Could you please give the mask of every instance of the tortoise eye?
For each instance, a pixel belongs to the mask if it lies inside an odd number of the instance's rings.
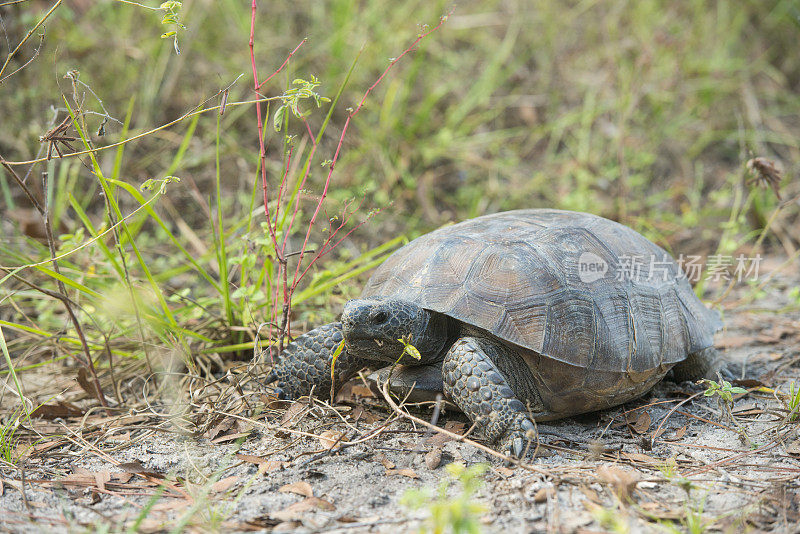
[[[373,324],[378,325],[385,323],[388,319],[388,315],[387,313],[383,311],[379,311],[378,313],[373,316],[372,320]]]

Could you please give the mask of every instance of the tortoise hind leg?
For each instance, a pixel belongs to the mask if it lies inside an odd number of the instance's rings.
[[[718,371],[725,379],[730,380],[735,378],[731,369],[729,369],[720,353],[713,346],[688,355],[685,361],[680,362],[673,367],[671,371],[672,378],[675,382],[694,381],[704,378],[714,380],[718,379],[717,375]]]
[[[490,356],[497,356],[503,349],[490,341],[472,337],[464,337],[456,341],[445,357],[442,368],[444,392],[476,425],[489,440],[498,443],[501,451],[510,451],[514,456],[521,457],[530,446],[530,442],[535,439],[535,427],[528,415],[528,410],[523,402],[517,398],[508,381]]]

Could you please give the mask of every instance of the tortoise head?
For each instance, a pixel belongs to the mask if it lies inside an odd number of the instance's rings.
[[[408,301],[378,297],[351,300],[345,304],[341,320],[345,344],[349,353],[366,360],[388,363],[395,363],[402,354],[399,363],[406,365],[420,365],[434,362],[441,358],[448,338],[447,327],[448,321],[446,316],[425,309]],[[399,340],[403,338],[420,351],[421,359],[417,360],[404,353],[404,344]]]

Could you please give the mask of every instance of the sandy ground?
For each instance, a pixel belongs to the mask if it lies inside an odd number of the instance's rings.
[[[540,426],[540,446],[530,469],[507,464],[466,443],[451,440],[396,416],[385,402],[357,383],[343,393],[344,401],[332,408],[316,402],[280,403],[260,393],[238,395],[223,377],[219,384],[226,403],[153,404],[119,417],[97,414],[36,420],[37,430],[46,436],[15,465],[0,464],[0,529],[17,532],[111,530],[168,531],[183,525],[194,531],[397,532],[416,530],[430,513],[431,505],[413,511],[399,503],[409,488],[435,488],[448,477],[446,463],[490,464],[474,500],[485,508],[476,517],[485,532],[800,532],[800,422],[789,421],[784,403],[774,389],[786,392],[792,379],[800,385],[800,313],[790,294],[800,275],[777,274],[756,301],[742,302],[753,291],[745,285],[726,297],[726,329],[718,335],[717,345],[727,358],[742,365],[749,393],[737,397],[730,420],[714,398],[704,398],[702,386],[663,381],[648,396],[612,410]],[[438,423],[460,434],[470,426],[462,415],[445,409]],[[248,420],[254,398],[267,403],[266,411]],[[427,421],[432,416],[430,407],[413,412]],[[459,495],[457,484],[450,495]]]

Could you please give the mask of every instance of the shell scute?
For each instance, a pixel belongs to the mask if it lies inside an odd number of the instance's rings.
[[[713,343],[713,334],[720,325],[718,316],[698,300],[676,262],[662,249],[628,227],[593,215],[555,210],[520,210],[481,217],[439,229],[416,239],[392,255],[371,277],[361,295],[394,297],[410,301],[483,330],[508,343],[535,352],[527,360],[533,370],[539,356],[562,362],[570,369],[582,369],[629,376],[634,381],[652,381],[656,369],[664,369]],[[565,379],[577,381],[572,387],[579,388],[588,377],[565,375]],[[598,268],[594,271],[581,270],[588,262]]]

